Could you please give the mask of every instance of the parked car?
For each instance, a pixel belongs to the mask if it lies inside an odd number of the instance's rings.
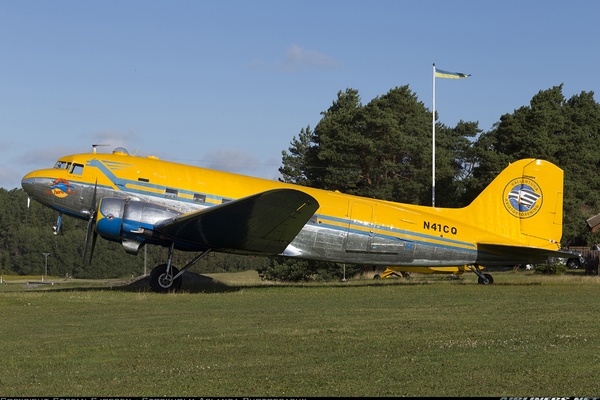
[[[559,263],[565,265],[569,269],[576,269],[580,268],[584,266],[586,262],[584,257],[579,253],[573,252],[573,257],[569,258],[556,258],[552,257],[548,259],[548,264]]]
[[[577,256],[572,258],[567,258],[566,263],[567,268],[572,269],[577,269],[582,267],[585,266],[585,259],[580,255]]]
[[[585,266],[586,261],[584,257],[579,253],[574,253],[572,258],[560,258],[552,259],[554,258],[549,259],[549,262],[552,262],[552,260],[555,260],[560,263],[566,265],[568,269],[578,269]]]

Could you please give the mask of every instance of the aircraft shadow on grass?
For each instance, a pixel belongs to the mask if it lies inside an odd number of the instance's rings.
[[[303,288],[307,289],[328,287],[333,290],[338,289],[350,289],[358,287],[404,286],[427,285],[433,285],[452,280],[452,284],[465,285],[476,284],[476,282],[466,282],[454,276],[440,276],[426,280],[391,279],[387,280],[366,280],[349,284],[342,282],[304,283],[289,283],[239,284],[227,284],[208,276],[186,271],[184,275],[182,286],[178,291],[182,293],[195,294],[202,294],[236,292],[245,289],[265,289],[277,286],[288,288]],[[142,276],[128,281],[116,282],[110,286],[56,287],[48,290],[55,292],[66,292],[73,291],[77,292],[108,291],[135,292],[152,292],[148,285],[149,276]],[[530,285],[536,283],[528,282],[521,283],[502,283],[499,285]],[[42,286],[37,282],[31,282],[28,287]]]

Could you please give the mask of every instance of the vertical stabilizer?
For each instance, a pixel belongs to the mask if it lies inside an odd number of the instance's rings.
[[[562,234],[563,180],[563,171],[555,165],[547,161],[536,159],[522,159],[511,164],[500,173],[490,184],[470,205],[466,207],[469,217],[479,227],[503,238],[507,245],[514,244],[555,250],[559,248]],[[484,241],[489,238],[480,238]]]

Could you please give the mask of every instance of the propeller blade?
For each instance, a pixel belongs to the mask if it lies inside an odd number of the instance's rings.
[[[92,243],[91,248],[89,262],[91,264],[94,251],[98,234],[94,229],[92,240]]]
[[[90,208],[90,214],[91,216],[94,212],[95,214],[96,206],[97,188],[97,180],[96,178],[93,195]]]
[[[86,261],[87,251],[89,240],[93,230],[92,244],[90,258],[90,264],[95,246],[96,237],[97,235],[94,228],[95,223],[96,209],[97,187],[97,178],[96,180],[92,198],[89,210],[89,218],[86,232],[84,248],[83,255],[83,265]]]
[[[84,247],[83,254],[83,258],[82,262],[85,264],[86,261],[87,251],[90,235],[92,231],[93,227],[93,224],[94,220],[93,215],[91,215],[88,221],[86,232]]]

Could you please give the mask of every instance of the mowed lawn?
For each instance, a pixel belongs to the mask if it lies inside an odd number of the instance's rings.
[[[541,277],[529,274],[495,273],[495,285],[478,285],[472,273],[461,281],[439,278],[350,281],[343,284],[279,285],[243,284],[233,273],[226,290],[161,295],[144,291],[52,286],[41,289],[0,289],[0,396],[292,396],[598,396],[600,388],[600,279],[595,277]],[[214,277],[226,282],[227,275]]]

